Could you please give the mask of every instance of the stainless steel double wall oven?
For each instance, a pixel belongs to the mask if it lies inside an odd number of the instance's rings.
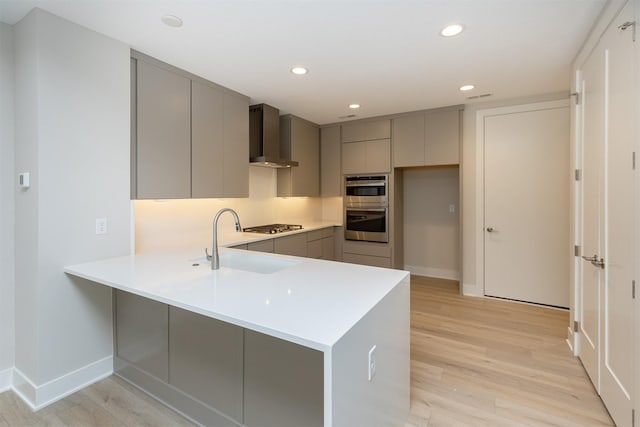
[[[389,187],[389,175],[355,175],[344,177],[344,207],[345,240],[380,242],[386,243],[389,239],[388,227]]]

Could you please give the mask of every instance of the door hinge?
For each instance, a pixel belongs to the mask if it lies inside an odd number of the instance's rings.
[[[580,250],[580,246],[578,245],[574,245],[574,255],[575,257],[579,257],[581,254]]]
[[[580,169],[575,169],[574,173],[575,181],[580,181],[581,177],[581,173]]]
[[[635,280],[632,280],[632,299],[635,299],[636,295],[636,285]]]
[[[574,97],[575,105],[580,105],[580,93],[578,92],[574,92],[569,94],[571,95],[569,96]]]
[[[618,29],[624,31],[631,27],[632,27],[632,41],[635,42],[636,40],[636,22],[634,21],[628,21],[618,26]]]
[[[579,323],[578,321],[574,321],[574,332],[578,332],[579,330]]]

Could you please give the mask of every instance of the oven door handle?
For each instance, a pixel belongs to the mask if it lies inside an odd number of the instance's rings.
[[[349,212],[379,212],[383,213],[387,211],[387,209],[383,208],[378,209],[374,208],[346,208],[346,211]]]
[[[369,187],[386,186],[386,182],[384,181],[369,181],[365,182],[348,182],[346,183],[346,187]]]

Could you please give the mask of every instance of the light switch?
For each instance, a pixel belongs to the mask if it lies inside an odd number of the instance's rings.
[[[30,174],[29,172],[19,173],[19,186],[22,188],[29,188],[30,186]]]
[[[455,213],[455,206],[454,204],[450,204],[449,207],[449,213]]]
[[[102,235],[107,233],[107,218],[97,218],[95,223],[96,227],[95,231],[96,235]]]

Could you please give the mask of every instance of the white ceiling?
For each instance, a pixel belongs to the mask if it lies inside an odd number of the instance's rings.
[[[124,42],[138,50],[249,96],[253,103],[266,102],[280,109],[282,113],[292,113],[320,124],[339,121],[338,117],[352,113],[346,106],[355,101],[363,106],[356,113],[358,118],[465,103],[467,96],[492,93],[491,99],[502,99],[569,90],[570,64],[607,0],[180,0],[0,0],[0,20],[13,25],[35,6]],[[438,35],[441,27],[454,22],[463,24],[466,28],[462,35],[448,40]],[[182,28],[167,27],[159,21],[163,14],[175,14],[184,20]],[[311,70],[306,77],[295,76],[288,71],[293,65],[304,65]],[[457,89],[465,83],[476,84],[476,90],[463,94]]]

